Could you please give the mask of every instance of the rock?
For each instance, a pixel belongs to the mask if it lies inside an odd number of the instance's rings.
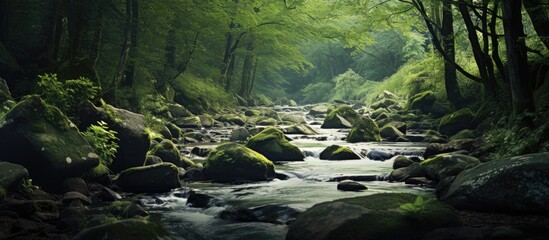
[[[510,212],[544,214],[549,213],[549,205],[546,203],[549,198],[549,161],[549,153],[545,152],[493,160],[489,162],[479,164],[471,168],[465,170],[458,174],[447,190],[438,193],[439,199],[449,203],[459,209],[467,209],[481,211],[488,211],[509,213]]]
[[[473,139],[464,139],[460,140],[456,140],[448,143],[433,143],[429,144],[425,151],[423,155],[424,159],[428,159],[432,156],[444,153],[447,153],[460,151],[464,151],[466,152],[472,149],[473,149],[473,145],[476,141]]]
[[[29,174],[27,170],[23,166],[7,162],[0,162],[0,192],[4,192],[1,190],[9,190],[14,191],[18,189],[21,185],[23,181],[29,179]],[[0,195],[0,200],[2,197]]]
[[[210,128],[215,126],[215,120],[209,115],[205,115],[199,115],[200,122],[202,127],[206,128]]]
[[[106,122],[109,128],[117,132],[118,142],[119,147],[112,164],[109,167],[115,174],[131,167],[142,166],[150,146],[150,141],[148,135],[145,130],[145,123],[144,116],[122,109],[115,108],[109,105],[98,107],[94,106],[91,102],[82,105],[79,111],[80,121],[81,119],[80,129],[85,130],[87,127],[100,121]]]
[[[318,133],[312,129],[309,125],[301,124],[299,125],[295,125],[282,129],[283,133],[288,134],[294,134],[313,135],[317,135]]]
[[[216,120],[227,123],[240,126],[244,126],[245,125],[245,121],[240,117],[234,114],[226,114],[218,117]]]
[[[190,128],[199,129],[202,127],[200,118],[197,116],[191,116],[189,117],[179,118],[174,121],[175,125],[181,128]]]
[[[296,107],[298,105],[297,102],[296,102],[293,100],[289,100],[289,101],[288,105],[294,107]]]
[[[208,156],[208,155],[212,150],[211,148],[195,147],[191,149],[191,153],[195,155],[200,157],[204,157]]]
[[[321,128],[348,128],[352,126],[356,122],[360,119],[360,115],[356,112],[349,106],[342,106],[327,114],[329,115],[325,118]]]
[[[398,155],[400,156],[396,156],[393,163],[393,169],[397,169],[401,168],[406,167],[414,163],[415,162],[411,160],[404,156]]]
[[[61,180],[70,177],[78,177],[99,164],[98,156],[79,132],[75,125],[61,112],[55,107],[48,105],[37,96],[30,96],[20,102],[4,115],[0,121],[0,152],[2,152],[2,160],[23,166],[27,169],[35,184],[48,188],[57,188]]]
[[[395,127],[390,125],[386,125],[380,129],[380,135],[381,137],[390,141],[394,141],[404,136],[404,134]]]
[[[122,220],[112,223],[105,224],[85,229],[72,238],[75,240],[85,240],[108,239],[121,239],[144,240],[166,240],[177,239],[169,234],[166,230],[159,225],[144,220],[134,219],[128,219],[126,220]]]
[[[399,121],[392,121],[385,124],[382,126],[386,127],[384,126],[392,126],[399,130],[401,133],[406,134],[407,130],[407,126],[406,123]]]
[[[69,192],[73,191],[78,192],[86,196],[90,196],[87,183],[81,178],[79,177],[75,177],[71,178],[67,178],[61,182],[61,186],[62,192]]]
[[[381,115],[385,114],[385,116],[388,112],[389,111],[384,108],[381,108],[377,109],[371,112],[370,117],[374,119],[378,119]]]
[[[401,182],[406,180],[410,178],[423,177],[427,176],[426,175],[425,169],[419,164],[417,163],[413,163],[409,165],[409,166],[393,170],[389,176],[389,180],[394,181]]]
[[[76,200],[81,202],[86,205],[90,205],[92,202],[88,197],[79,192],[73,191],[69,192],[66,192],[63,196],[63,203],[71,203],[71,202]]]
[[[199,181],[204,180],[204,176],[202,170],[203,169],[194,168],[190,168],[192,169],[188,169],[183,176],[183,179],[187,181]]]
[[[431,180],[430,180],[425,177],[413,177],[411,178],[407,178],[404,182],[406,183],[404,184],[419,185],[431,185]]]
[[[362,117],[361,120],[356,121],[348,135],[346,141],[351,143],[362,142],[379,142],[381,139],[379,132],[378,126],[371,118],[367,117]]]
[[[456,176],[462,171],[478,164],[480,164],[480,162],[477,158],[461,154],[448,153],[444,154],[437,155],[422,162],[421,163],[425,170],[429,178],[438,181],[446,177],[451,176]]]
[[[190,205],[192,207],[201,208],[205,208],[209,206],[210,201],[212,198],[211,196],[204,194],[201,193],[197,193],[193,191],[192,190],[189,194],[186,204],[186,205]]]
[[[165,103],[167,107],[168,110],[174,118],[191,117],[193,114],[183,106],[179,104],[175,103]]]
[[[261,117],[257,120],[256,125],[261,126],[276,126],[278,123],[278,121],[272,118],[265,117]]]
[[[182,136],[184,139],[189,138],[197,140],[199,142],[204,142],[209,141],[210,137],[209,135],[205,134],[204,134],[200,132],[192,131],[194,132],[187,132],[182,135]]]
[[[271,161],[303,161],[304,157],[303,153],[297,147],[293,145],[286,139],[284,134],[280,130],[271,127],[266,129],[255,135],[251,137],[246,145],[246,147],[256,151],[264,156]]]
[[[384,99],[378,100],[378,101],[374,103],[370,106],[372,109],[387,108],[392,105],[397,104],[399,103],[396,100],[388,98],[386,98]]]
[[[306,114],[309,115],[314,116],[322,114],[327,114],[328,112],[329,107],[326,105],[319,105],[310,109],[308,113]]]
[[[389,159],[393,157],[395,155],[391,153],[386,151],[378,150],[371,150],[367,152],[366,157],[370,159],[371,160],[380,161],[384,161]]]
[[[344,146],[335,145],[331,145],[325,149],[320,153],[320,159],[331,160],[344,160],[361,159],[361,157],[355,153],[349,148]]]
[[[427,130],[425,133],[425,142],[434,143],[446,143],[447,141],[444,135],[443,135],[436,131],[432,130]]]
[[[118,201],[111,203],[108,207],[111,214],[125,219],[132,218],[140,216],[141,217],[145,217],[149,215],[149,213],[139,205],[133,202],[127,201]]]
[[[233,130],[230,135],[229,140],[233,142],[241,141],[242,142],[246,141],[251,135],[246,128],[242,127],[240,127]]]
[[[289,226],[289,230],[286,236],[286,240],[300,240],[304,239],[317,240],[340,239],[420,239],[425,234],[436,228],[458,226],[457,212],[450,206],[434,199],[423,205],[423,209],[417,213],[408,213],[398,208],[407,203],[414,203],[417,196],[405,193],[382,193],[366,196],[342,199],[318,204],[300,214],[294,222]]]
[[[163,140],[150,151],[150,153],[161,158],[163,163],[164,162],[174,163],[173,164],[179,167],[185,168],[192,167],[194,163],[180,155],[180,153],[176,145],[172,141],[168,140]]]
[[[244,111],[244,115],[248,117],[256,116],[260,116],[261,112],[259,110],[253,109],[248,109]]]
[[[172,137],[172,138],[177,139],[181,137],[182,133],[181,134],[181,129],[176,125],[172,123],[169,122],[165,124],[166,128],[169,130]]]
[[[409,100],[409,108],[414,110],[418,110],[424,113],[428,113],[432,111],[433,104],[435,103],[436,99],[435,94],[431,91],[424,91],[426,92],[419,93],[415,95],[411,98]]]
[[[235,143],[226,143],[221,145],[220,145],[210,153],[204,164],[203,173],[205,178],[221,182],[230,182],[238,180],[243,180],[258,181],[271,180],[275,178],[274,166],[272,162],[256,151]]]
[[[344,180],[340,182],[339,182],[337,186],[337,189],[341,191],[360,191],[367,190],[367,187],[360,183],[350,180]]]
[[[291,122],[297,124],[306,124],[306,122],[304,118],[300,116],[285,114],[283,115],[280,116],[280,117],[282,121]]]
[[[301,212],[300,210],[290,207],[286,205],[266,205],[262,206],[248,208],[233,208],[225,210],[219,215],[221,219],[241,221],[248,222],[265,222],[277,224],[285,224],[295,219]]]
[[[144,166],[147,166],[156,164],[161,163],[163,162],[161,158],[158,156],[151,155],[147,155],[144,163]]]
[[[382,181],[383,177],[384,176],[376,175],[347,175],[343,176],[333,177],[328,180],[328,182],[332,182],[336,181],[339,182],[344,180],[361,181]]]
[[[473,130],[465,129],[463,129],[452,136],[449,140],[451,141],[467,139],[472,139],[476,138],[475,134],[474,134]]]
[[[171,163],[162,163],[154,165],[132,168],[122,171],[116,183],[116,185],[125,191],[135,193],[157,193],[169,191],[169,190],[180,187],[178,170],[177,166]]]
[[[445,134],[450,136],[455,134],[461,130],[468,128],[474,128],[473,123],[475,116],[473,112],[468,108],[463,108],[453,113],[446,115],[442,118],[441,117],[440,123],[438,127],[438,131],[443,134]]]
[[[122,199],[122,198],[120,195],[109,188],[103,186],[100,195],[100,199],[103,201],[114,201]]]

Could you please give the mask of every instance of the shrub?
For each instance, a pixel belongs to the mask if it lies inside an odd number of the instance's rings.
[[[120,139],[116,138],[117,132],[109,129],[106,123],[102,121],[98,121],[96,125],[90,125],[84,133],[83,131],[83,135],[90,144],[95,151],[99,156],[100,164],[89,173],[93,177],[101,176],[110,173],[109,166],[111,165],[119,146],[116,141]]]
[[[89,79],[82,77],[73,80],[59,81],[56,74],[46,74],[38,76],[40,80],[37,85],[37,91],[45,102],[57,107],[63,112],[71,116],[75,116],[79,106],[86,101],[95,98],[100,91],[99,87],[95,86]]]

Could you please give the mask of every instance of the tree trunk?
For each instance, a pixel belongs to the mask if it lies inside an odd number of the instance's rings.
[[[124,39],[121,48],[121,50],[117,66],[116,71],[115,77],[113,83],[114,90],[116,90],[118,85],[122,80],[128,57],[131,43],[130,41],[131,21],[131,0],[126,0],[126,16],[124,34]]]
[[[125,72],[125,79],[122,85],[129,86],[133,86],[134,82],[135,68],[138,51],[137,43],[138,37],[138,31],[139,13],[138,0],[131,0],[131,19],[130,34],[130,38],[131,46],[129,50],[128,63]]]
[[[250,81],[250,85],[248,89],[247,95],[250,96],[255,82],[257,69],[258,65],[258,58],[256,58],[255,61],[253,68],[253,71],[252,76]]]
[[[489,26],[491,34],[491,43],[492,47],[491,54],[493,60],[500,74],[502,79],[506,82],[508,81],[507,76],[507,74],[499,53],[499,41],[498,37],[497,28],[496,29],[497,24],[499,5],[500,1],[495,1],[492,10],[492,15],[491,20],[489,24]]]
[[[225,91],[228,92],[230,91],[232,82],[235,64],[236,59],[236,55],[234,52],[230,54],[229,66],[228,67],[225,76]]]
[[[454,36],[453,21],[452,6],[449,1],[445,0],[442,6],[442,25],[440,33],[440,37],[442,38],[444,50],[448,56],[448,60],[444,60],[445,80],[445,86],[448,99],[454,107],[459,108],[463,105],[463,100],[457,80],[456,69],[453,63],[455,60],[455,40]]]
[[[524,0],[524,6],[530,18],[536,32],[540,39],[546,47],[549,50],[549,17],[546,9],[548,2],[545,0]]]
[[[250,86],[251,75],[252,69],[253,57],[253,41],[254,40],[250,39],[247,44],[246,47],[247,53],[246,51],[246,56],[245,56],[242,70],[241,83],[239,94],[243,98],[247,99],[249,98],[248,94],[248,90]]]
[[[74,0],[69,2],[69,7],[67,17],[68,21],[67,22],[69,41],[69,53],[68,51],[69,58],[72,62],[79,55],[80,51],[81,42],[82,36],[83,19],[85,12],[83,9],[84,5],[81,1],[83,0]]]
[[[515,114],[519,114],[526,111],[533,112],[533,100],[528,73],[527,50],[526,52],[525,36],[523,29],[521,10],[522,4],[522,0],[502,0],[503,17],[503,21],[507,53],[507,60],[509,84],[512,96],[513,109]]]
[[[226,34],[226,40],[224,56],[222,65],[221,74],[221,84],[225,85],[226,87],[227,81],[227,75],[229,68],[232,53],[231,50],[233,42],[233,37],[232,33],[228,32]],[[232,21],[230,24],[230,29],[234,28],[235,25]]]

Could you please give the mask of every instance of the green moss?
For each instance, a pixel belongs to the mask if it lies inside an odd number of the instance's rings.
[[[377,125],[373,120],[368,117],[364,117],[360,119],[362,120],[357,121],[353,126],[347,137],[346,141],[351,143],[360,142],[374,142],[372,141],[378,142],[382,140],[379,133],[379,129]]]
[[[438,127],[440,133],[446,134],[448,135],[452,135],[463,129],[470,127],[475,117],[474,113],[468,108],[464,108],[457,111],[447,115],[441,118],[440,123]]]
[[[419,93],[415,95],[411,98],[409,100],[409,108],[412,109],[419,110],[423,112],[429,112],[431,109],[436,100],[435,94],[431,91],[424,91],[426,92]]]
[[[241,145],[234,143],[225,143],[214,149],[208,156],[204,164],[204,168],[203,170],[206,178],[213,179],[219,181],[233,181],[237,179],[256,180],[268,180],[274,178],[274,164],[264,156],[259,153]]]
[[[339,107],[329,113],[327,117],[326,117],[322,126],[323,127],[330,127],[328,126],[330,122],[333,122],[336,117],[336,115],[338,115],[349,121],[352,125],[360,119],[360,115],[350,107],[346,105]]]
[[[320,154],[320,159],[335,160],[343,160],[356,159],[360,159],[360,157],[358,156],[348,147],[336,145],[332,145],[324,149]]]
[[[256,151],[262,154],[270,160],[273,161],[288,161],[303,160],[304,157],[301,151],[287,140],[286,139],[282,131],[274,127],[270,127],[251,137],[246,145],[247,147]]]

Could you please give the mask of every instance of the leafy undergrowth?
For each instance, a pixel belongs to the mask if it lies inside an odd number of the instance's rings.
[[[195,114],[199,114],[209,112],[218,112],[222,109],[235,106],[235,101],[232,95],[226,93],[222,87],[214,83],[214,81],[210,79],[199,78],[199,77],[189,74],[185,74],[179,78],[174,84],[174,87],[177,93],[175,99],[177,102],[184,106],[190,111]]]

